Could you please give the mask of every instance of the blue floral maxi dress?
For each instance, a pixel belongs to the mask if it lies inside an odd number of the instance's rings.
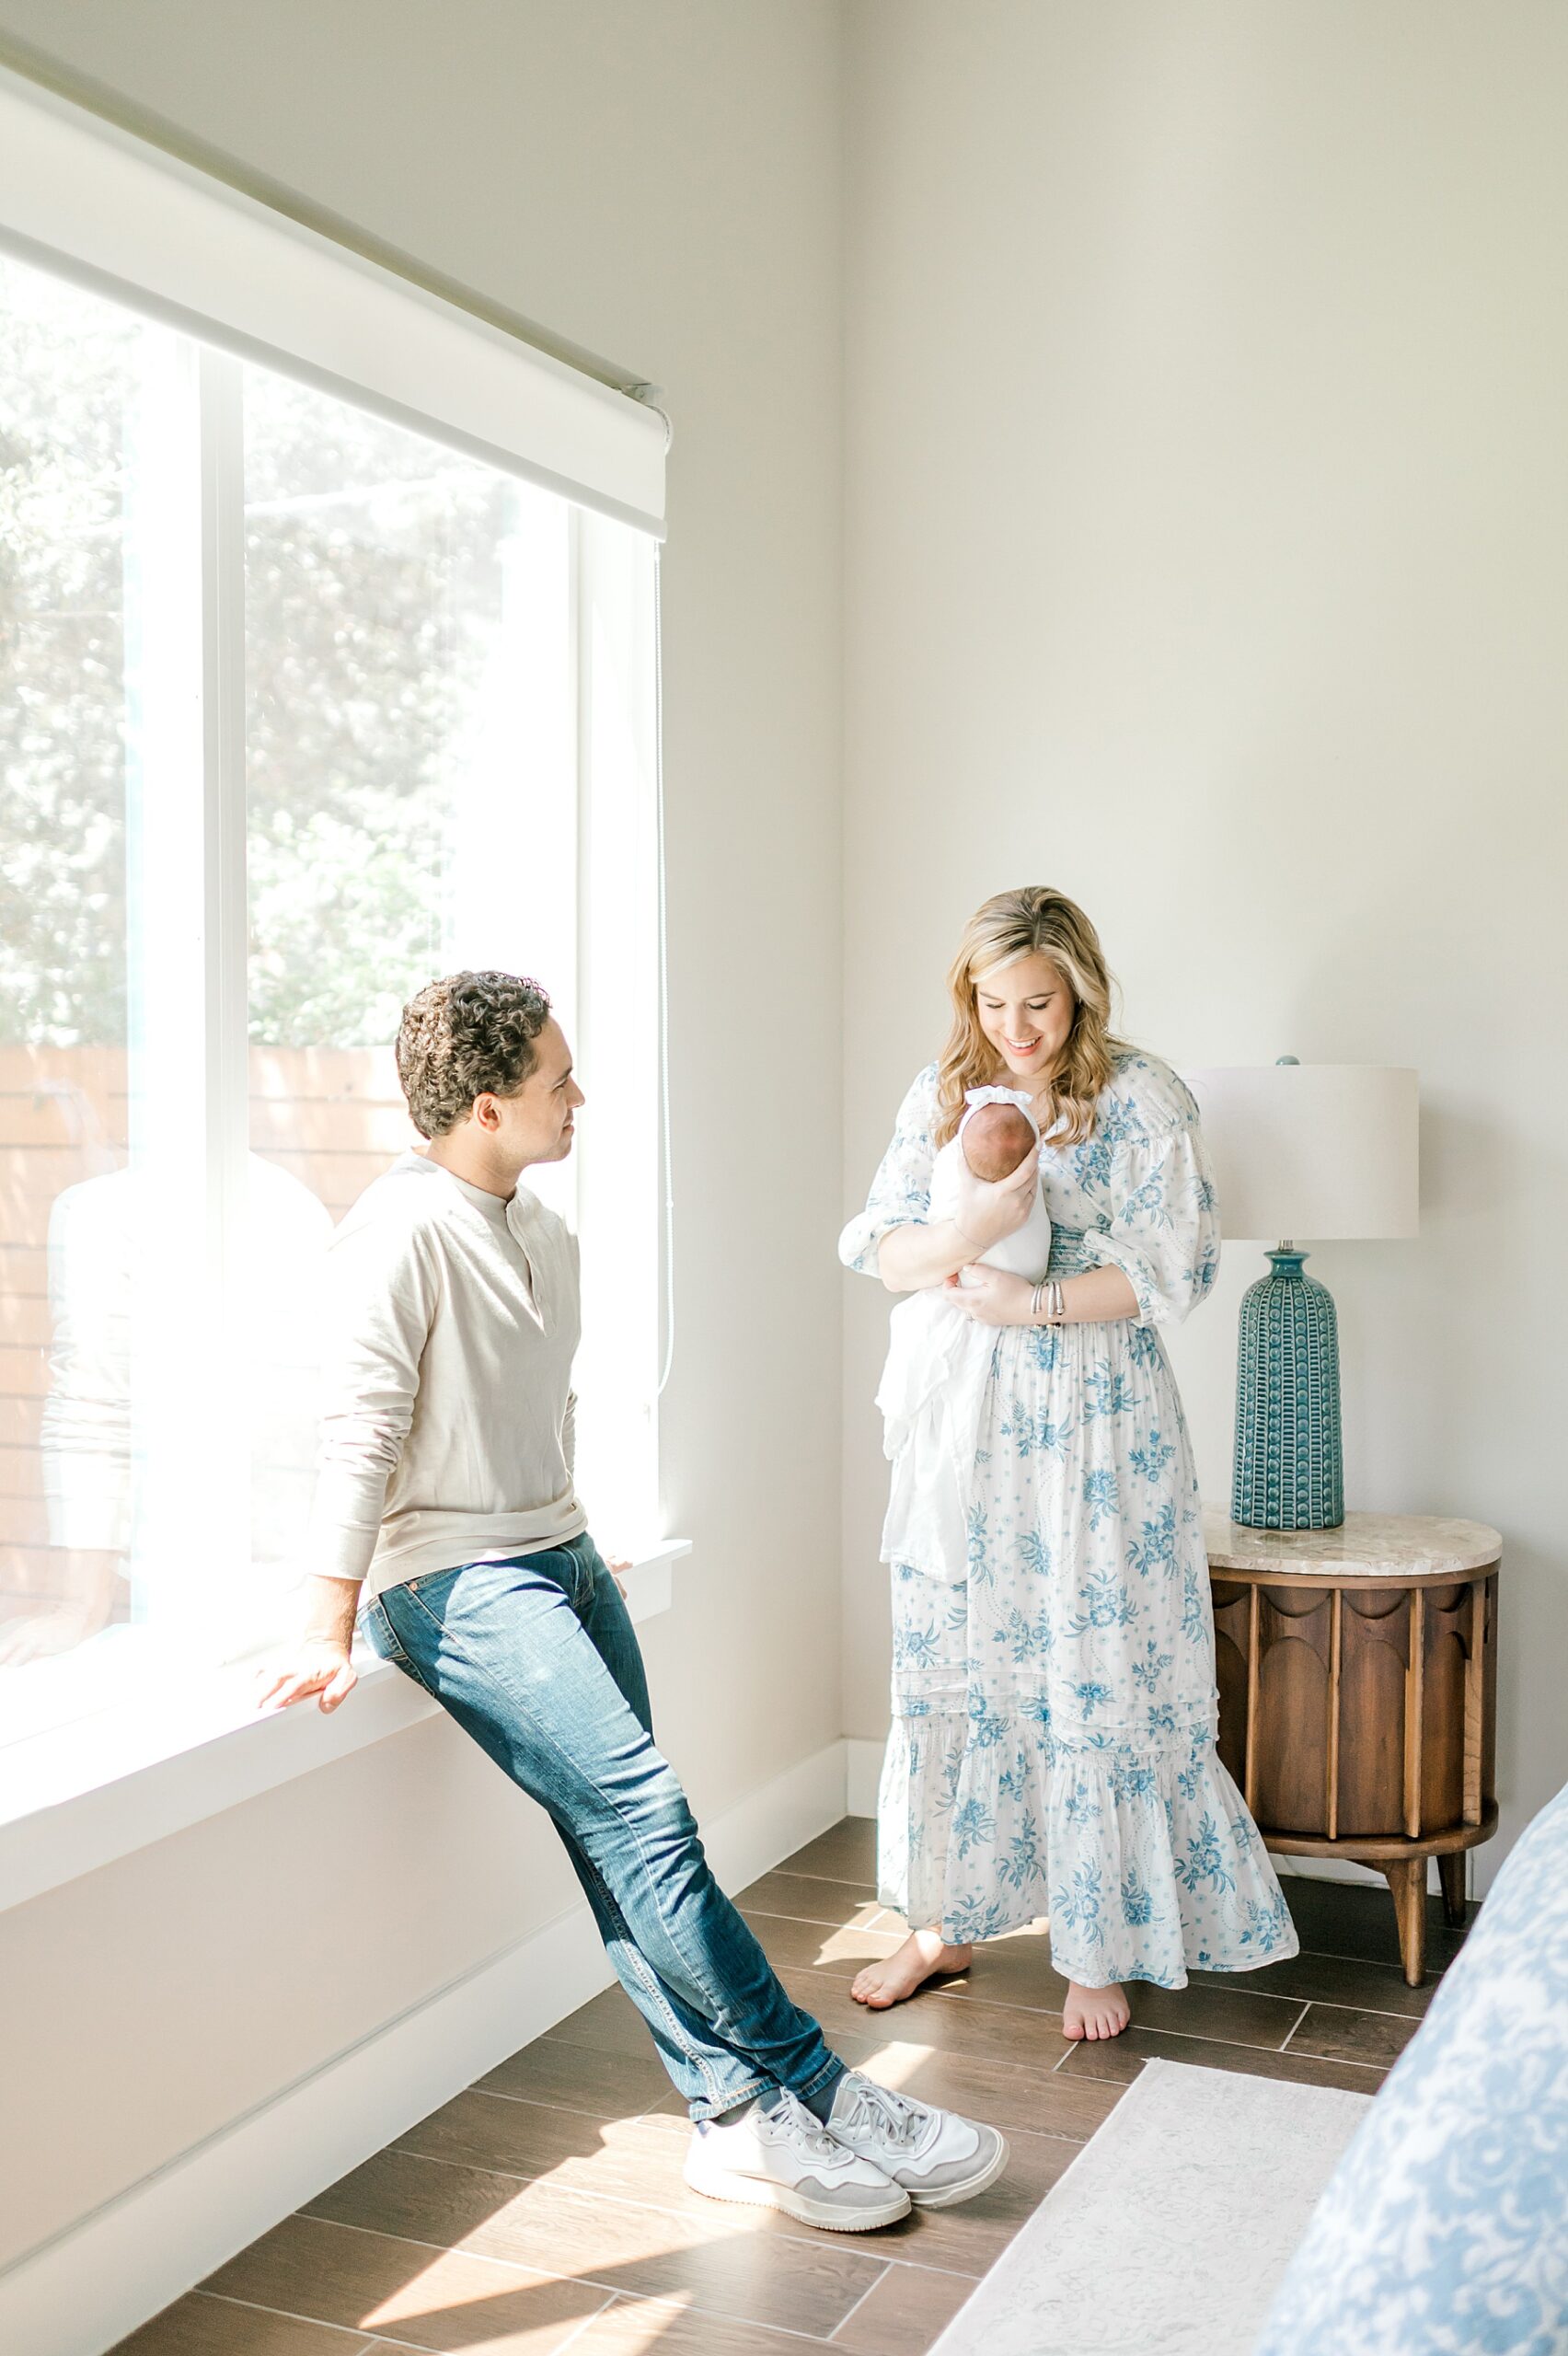
[[[995,1937],[1049,1913],[1055,1968],[1086,1986],[1137,1979],[1181,1988],[1190,1968],[1244,1969],[1296,1953],[1297,1938],[1274,1870],[1239,1791],[1217,1756],[1214,1634],[1196,1476],[1180,1400],[1158,1328],[1180,1321],[1210,1289],[1219,1259],[1215,1199],[1194,1103],[1178,1076],[1154,1057],[1122,1052],[1085,1144],[1041,1149],[1042,1185],[1055,1230],[1050,1273],[1063,1276],[1108,1264],[1124,1271],[1138,1299],[1136,1319],[1063,1327],[997,1327],[965,1506],[968,1559],[905,1561],[883,1545],[893,1571],[894,1719],[879,1800],[880,1900],[955,1944]],[[934,1064],[913,1082],[863,1213],[844,1230],[839,1253],[848,1266],[875,1276],[880,1241],[895,1226],[927,1220],[939,1095]]]

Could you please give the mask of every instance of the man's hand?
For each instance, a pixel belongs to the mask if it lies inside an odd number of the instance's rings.
[[[53,1595],[28,1605],[0,1626],[0,1666],[16,1667],[66,1652],[100,1632],[109,1624],[124,1558],[117,1552],[104,1550],[54,1549],[49,1557]]]
[[[1034,1322],[1031,1311],[1034,1288],[1023,1277],[978,1262],[947,1280],[946,1292],[950,1302],[974,1322],[993,1326],[1020,1325]]]
[[[313,1636],[303,1639],[281,1665],[276,1664],[259,1673],[262,1686],[258,1707],[281,1709],[316,1694],[322,1713],[333,1712],[352,1691],[358,1679],[346,1645],[337,1637]]]
[[[960,1159],[960,1195],[952,1219],[961,1235],[971,1242],[977,1256],[1021,1228],[1030,1217],[1037,1196],[1039,1179],[1039,1150],[1037,1146],[1008,1178],[993,1183],[978,1179]]]
[[[358,1680],[350,1660],[362,1582],[314,1575],[305,1582],[304,1629],[279,1663],[261,1671],[259,1707],[282,1708],[315,1694],[324,1714],[336,1710]]]
[[[606,1555],[604,1559],[624,1601],[627,1596],[626,1576],[632,1566],[628,1559]]]
[[[71,1650],[107,1625],[107,1617],[86,1611],[77,1604],[39,1608],[29,1615],[18,1615],[0,1625],[0,1667],[20,1667],[35,1660],[52,1657]]]

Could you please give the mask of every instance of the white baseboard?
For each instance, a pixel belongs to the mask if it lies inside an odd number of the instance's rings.
[[[612,1976],[586,1905],[578,1906],[482,1964],[202,2141],[0,2272],[0,2347],[34,2356],[98,2356],[283,2216],[609,1984]],[[720,1880],[731,1888],[756,1878],[845,1813],[846,1746],[835,1741],[704,1827],[704,1842]]]
[[[885,1746],[882,1742],[859,1738],[847,1738],[846,1743],[847,1758],[847,1812],[852,1816],[875,1818],[878,1811],[878,1796]]]
[[[703,1844],[716,1877],[727,1891],[744,1887],[841,1819],[846,1812],[845,1743],[839,1738],[702,1826]]]

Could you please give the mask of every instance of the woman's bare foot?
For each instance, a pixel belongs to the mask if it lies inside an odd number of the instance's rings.
[[[973,1958],[973,1947],[949,1946],[937,1930],[914,1931],[894,1956],[868,1966],[855,1980],[850,1992],[854,1999],[872,2009],[884,2009],[908,1998],[929,1978],[940,1973],[955,1973],[967,1969]]]
[[[1118,1983],[1093,1989],[1070,1981],[1063,2011],[1063,2035],[1069,2039],[1095,2039],[1113,2038],[1127,2027],[1131,2014],[1124,1991]]]

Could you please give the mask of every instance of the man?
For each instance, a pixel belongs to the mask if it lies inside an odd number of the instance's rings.
[[[312,1523],[307,1627],[295,1658],[272,1680],[263,1700],[338,1707],[356,1681],[349,1657],[363,1581],[369,1585],[363,1622],[375,1648],[419,1681],[556,1822],[615,1966],[695,2120],[685,2177],[700,2193],[776,2208],[829,2231],[860,2232],[974,2196],[1000,2175],[1008,2152],[998,2133],[880,2089],[831,2054],[816,2024],[792,2004],[709,1868],[682,1789],[652,1741],[643,1663],[619,1591],[592,1542],[574,1486],[571,1364],[579,1335],[577,1245],[568,1229],[518,1182],[528,1167],[567,1156],[583,1096],[547,996],[535,983],[496,972],[465,972],[431,984],[405,1008],[397,1047],[400,1081],[429,1152],[406,1156],[368,1189],[337,1231],[330,1253],[323,1457]]]

